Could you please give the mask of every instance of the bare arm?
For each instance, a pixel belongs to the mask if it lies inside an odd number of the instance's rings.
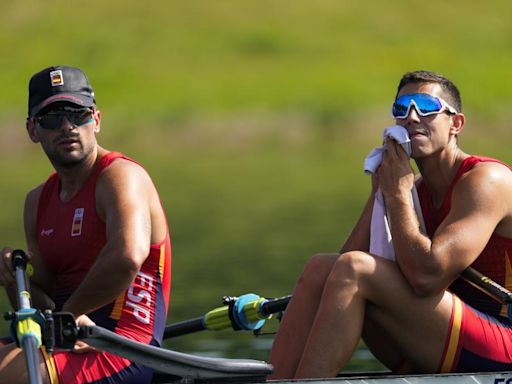
[[[154,187],[147,173],[140,167],[126,160],[117,160],[100,175],[96,189],[97,208],[99,215],[105,219],[107,242],[83,281],[64,305],[63,310],[79,315],[88,313],[113,301],[128,288],[148,256],[151,242],[152,229],[151,210],[152,203],[157,197]]]
[[[414,211],[410,204],[409,192],[413,182],[412,170],[408,173],[404,164],[408,161],[402,151],[395,151],[388,159],[386,174],[388,183],[384,182],[381,186],[385,192],[386,203],[391,223],[391,228],[397,261],[402,272],[418,295],[430,295],[438,293],[447,288],[478,256],[484,248],[496,227],[510,214],[511,201],[508,197],[512,184],[512,174],[505,166],[490,163],[479,165],[465,175],[457,184],[453,191],[450,212],[431,239],[421,231]],[[394,172],[394,176],[389,175]]]
[[[27,250],[33,269],[33,274],[30,278],[30,289],[32,304],[35,308],[44,309],[54,309],[55,305],[51,298],[54,288],[54,278],[47,270],[40,256],[37,244],[36,226],[37,212],[37,208],[42,185],[28,193],[25,201],[24,212],[24,221],[25,235],[27,246]],[[4,285],[13,309],[17,307],[16,288],[11,266],[11,256],[12,248],[6,247],[2,252],[2,258],[4,262],[3,270],[9,275],[9,280]]]

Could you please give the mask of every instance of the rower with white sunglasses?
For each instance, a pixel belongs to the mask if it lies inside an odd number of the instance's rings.
[[[507,316],[506,308],[460,279],[460,275],[470,266],[507,288],[512,289],[512,172],[506,164],[494,159],[465,153],[459,146],[457,138],[463,131],[465,121],[459,91],[452,81],[434,72],[417,71],[407,73],[401,78],[392,107],[393,123],[406,129],[410,142],[410,158],[399,143],[391,137],[385,140],[382,161],[372,177],[371,193],[359,219],[338,254],[316,254],[307,263],[294,291],[274,343],[270,360],[276,369],[273,378],[333,377],[347,364],[362,337],[376,358],[394,372],[412,373],[512,371],[512,323]],[[379,188],[384,196],[392,237],[395,262],[377,256],[369,252],[371,214],[376,192]],[[416,186],[426,229],[422,230],[416,213],[410,202],[410,192]],[[410,159],[415,161],[420,174],[415,176]]]

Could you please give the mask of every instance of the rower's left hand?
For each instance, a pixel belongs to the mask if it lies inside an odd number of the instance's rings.
[[[97,350],[81,340],[77,340],[75,344],[74,348],[72,352],[77,354],[81,354],[91,352],[91,351],[95,351]],[[85,315],[81,315],[76,318],[76,322],[77,326],[92,326],[96,325],[88,316],[84,314]]]
[[[384,154],[382,163],[377,171],[379,183],[379,185],[385,197],[389,198],[401,196],[409,196],[414,184],[414,173],[411,167],[408,156],[402,146],[392,139],[387,139],[385,145],[386,150]]]

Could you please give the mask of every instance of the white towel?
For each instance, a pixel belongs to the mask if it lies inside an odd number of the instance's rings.
[[[398,142],[402,147],[409,157],[411,154],[411,145],[407,130],[401,126],[397,125],[395,126],[391,126],[384,129],[383,136],[384,141],[388,138],[392,138]],[[384,146],[380,146],[373,149],[366,158],[364,162],[364,171],[369,174],[371,174],[375,172],[381,163],[383,154],[385,150]]]
[[[373,254],[378,255],[390,260],[395,260],[395,256],[392,241],[391,231],[387,215],[384,198],[380,189],[376,193],[374,205],[372,213],[370,233],[370,247],[369,252]],[[409,157],[411,154],[411,145],[407,130],[399,125],[385,128],[383,135],[384,140],[389,137],[395,139],[403,148]],[[373,149],[364,161],[364,171],[368,174],[374,173],[378,168],[382,160],[382,156],[384,152],[384,146]],[[415,210],[422,228],[424,231],[425,227],[418,196],[415,185],[411,191],[411,203]]]

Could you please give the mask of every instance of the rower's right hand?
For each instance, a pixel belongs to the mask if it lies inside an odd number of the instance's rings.
[[[0,285],[6,287],[13,285],[15,281],[14,271],[12,267],[12,253],[13,249],[9,247],[5,247],[1,250],[0,273]]]

